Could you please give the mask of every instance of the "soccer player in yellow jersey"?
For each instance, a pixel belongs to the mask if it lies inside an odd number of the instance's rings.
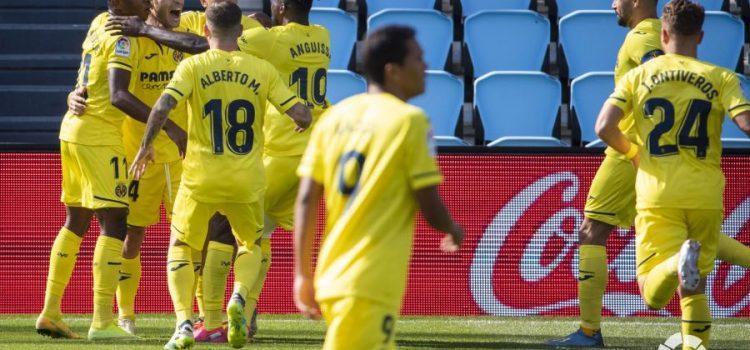
[[[94,298],[94,316],[88,336],[90,340],[107,339],[119,339],[133,337],[114,324],[111,310],[122,259],[123,240],[125,236],[129,197],[132,190],[127,174],[127,162],[123,148],[121,128],[126,113],[134,118],[141,102],[129,92],[130,77],[139,53],[137,42],[131,38],[111,35],[104,30],[104,23],[109,14],[148,16],[149,1],[137,0],[116,0],[109,2],[110,11],[99,15],[92,23],[83,45],[82,62],[77,83],[78,89],[86,89],[88,107],[81,116],[69,111],[63,119],[60,132],[63,179],[62,200],[66,207],[66,221],[52,247],[44,308],[36,323],[36,329],[41,334],[56,337],[78,338],[61,319],[60,302],[73,270],[82,238],[88,230],[92,218],[95,214],[102,228],[93,256]]]
[[[674,0],[665,6],[662,19],[661,42],[665,54],[632,70],[620,79],[614,92],[602,108],[596,126],[597,135],[607,144],[638,166],[636,181],[636,259],[639,288],[645,302],[651,309],[660,309],[670,301],[675,291],[679,289],[682,318],[683,348],[697,348],[702,341],[703,348],[708,348],[711,320],[708,302],[705,292],[707,276],[713,269],[723,217],[723,193],[725,180],[720,166],[722,149],[720,138],[724,116],[728,114],[743,131],[750,136],[750,102],[743,96],[738,77],[731,71],[697,60],[697,47],[703,36],[704,8],[688,0]],[[627,113],[632,113],[638,143],[632,143],[617,126]]]
[[[258,275],[261,257],[259,244],[263,228],[262,216],[265,181],[262,162],[263,128],[267,100],[296,121],[298,131],[304,130],[311,122],[310,112],[280,79],[278,73],[269,63],[238,51],[237,39],[241,33],[241,11],[235,3],[219,2],[209,6],[206,11],[207,23],[204,29],[208,38],[211,50],[189,58],[180,63],[171,81],[151,112],[141,147],[131,167],[135,179],[139,179],[154,156],[153,142],[171,110],[181,101],[188,100],[188,144],[183,166],[183,174],[173,211],[172,238],[168,253],[167,268],[169,287],[177,316],[177,325],[173,338],[165,345],[165,349],[185,349],[194,346],[192,311],[194,277],[192,258],[195,251],[202,251],[210,218],[218,211],[226,216],[231,224],[239,247],[235,262],[235,281],[234,291],[227,308],[229,324],[228,341],[235,348],[243,347],[247,340],[247,333],[244,306],[249,291]]]
[[[372,32],[365,41],[364,56],[365,72],[369,81],[368,93],[355,96],[341,102],[330,109],[315,128],[298,171],[301,179],[295,214],[294,252],[295,262],[295,304],[304,315],[314,318],[323,316],[328,326],[323,349],[379,349],[394,348],[394,331],[405,287],[412,242],[415,210],[420,207],[426,220],[435,228],[447,233],[440,244],[445,252],[455,252],[463,237],[462,229],[454,223],[438,194],[437,187],[442,178],[434,158],[429,121],[423,111],[405,102],[423,92],[425,63],[413,29],[399,26],[387,26]],[[312,260],[318,206],[323,195],[326,203],[326,231],[313,277]]]
[[[561,339],[549,341],[548,345],[561,346],[600,347],[604,345],[601,330],[602,302],[608,279],[606,245],[608,237],[615,227],[629,228],[633,223],[635,216],[635,183],[636,171],[625,157],[609,146],[605,152],[605,157],[592,182],[584,211],[585,219],[579,231],[579,277],[578,292],[581,321],[579,330]],[[661,23],[657,16],[657,0],[614,0],[613,6],[618,18],[618,24],[631,28],[619,51],[615,68],[615,84],[619,81],[626,73],[653,58],[663,54],[661,47]],[[720,234],[717,255],[719,259],[741,266],[750,267],[750,248],[728,236]],[[631,142],[636,142],[636,134],[632,114],[624,117],[618,126]]]

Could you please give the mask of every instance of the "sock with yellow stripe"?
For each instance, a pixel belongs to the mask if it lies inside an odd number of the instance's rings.
[[[203,289],[202,280],[203,256],[201,251],[193,250],[193,256],[192,256],[194,275],[194,293],[197,306],[198,306],[199,318],[203,319],[204,315]]]
[[[730,264],[740,266],[746,268],[750,268],[750,248],[737,240],[722,233],[719,236],[717,246],[717,259],[730,263]]]
[[[693,349],[698,346],[690,342],[687,336],[693,336],[700,339],[704,348],[708,348],[710,335],[711,323],[711,318],[709,306],[707,298],[705,294],[699,294],[681,298],[680,303],[682,314],[681,330],[683,335],[683,349]]]
[[[264,236],[261,240],[261,263],[258,277],[248,294],[246,301],[246,307],[251,313],[256,307],[271,263],[271,248],[270,237]]]
[[[234,251],[233,245],[226,244],[214,241],[210,241],[208,245],[203,273],[203,289],[204,311],[205,315],[204,322],[205,329],[211,330],[221,326],[223,319],[223,315],[224,297],[226,292],[227,280]]]
[[[42,311],[43,316],[51,319],[58,320],[62,318],[61,305],[61,300],[74,269],[82,240],[83,239],[63,226],[60,230],[52,246],[50,254],[50,262],[45,293],[44,307]]]
[[[181,325],[184,321],[192,319],[192,308],[195,274],[192,261],[193,251],[189,245],[170,245],[167,256],[167,273],[169,290],[177,318],[177,325]]]
[[[601,328],[601,322],[602,302],[605,289],[608,281],[607,260],[607,256],[606,247],[598,245],[581,245],[579,249],[579,260],[578,293],[581,322],[581,328],[592,336],[593,332]]]
[[[238,293],[244,300],[248,301],[248,296],[259,276],[262,255],[260,246],[250,243],[248,245],[240,246],[234,263],[235,279],[233,293]],[[244,309],[248,322],[253,314],[251,309],[246,307]]]
[[[98,329],[102,329],[110,325],[113,321],[113,301],[119,278],[119,271],[122,266],[122,250],[124,242],[118,239],[100,234],[97,240],[93,257],[93,282],[94,302],[92,328]]]
[[[135,319],[135,312],[134,308],[136,296],[140,280],[141,280],[141,259],[139,255],[131,259],[123,258],[116,295],[118,304],[119,316],[121,319],[126,318]]]
[[[660,309],[666,305],[672,298],[679,284],[677,271],[678,267],[679,254],[676,254],[662,262],[649,271],[647,275],[642,289],[644,301],[652,308]]]

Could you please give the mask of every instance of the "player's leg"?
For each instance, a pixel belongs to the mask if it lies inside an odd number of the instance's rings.
[[[750,269],[750,248],[741,242],[722,233],[718,235],[717,259],[730,263],[730,264],[739,266]]]
[[[320,307],[327,326],[323,349],[327,350],[350,349],[395,349],[395,342],[394,338],[396,321],[398,316],[398,308],[393,308],[365,299],[350,297],[320,302]]]
[[[203,305],[203,323],[200,328],[196,328],[195,338],[198,342],[226,342],[226,333],[222,326],[224,299],[228,277],[235,250],[232,230],[226,217],[216,212],[210,221],[208,231],[209,240],[207,244],[203,269],[201,287],[202,293],[201,297]]]
[[[681,247],[688,237],[687,225],[684,219],[684,214],[682,209],[660,208],[639,210],[636,220],[636,269],[641,296],[648,307],[655,310],[663,308],[672,298],[679,285],[678,276],[678,271]]]

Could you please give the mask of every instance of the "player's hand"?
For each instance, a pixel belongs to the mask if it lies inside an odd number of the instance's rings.
[[[79,87],[69,93],[67,100],[68,108],[70,112],[77,116],[82,115],[85,111],[86,107],[87,89],[86,87]]]
[[[115,35],[134,36],[141,36],[145,35],[146,29],[146,23],[137,16],[122,16],[110,15],[105,26],[105,30]]]
[[[450,253],[457,252],[463,240],[464,236],[463,230],[459,225],[455,225],[454,229],[449,233],[445,235],[441,241],[440,248],[443,252]]]
[[[167,123],[163,128],[163,129],[167,135],[177,146],[180,157],[184,159],[186,151],[187,143],[187,135],[185,131],[179,127],[173,124]]]
[[[263,12],[253,12],[248,15],[248,17],[257,21],[264,27],[267,28],[271,28],[273,25],[271,18],[266,14]]]
[[[154,149],[152,145],[146,148],[141,147],[138,152],[129,170],[128,170],[131,177],[135,180],[140,180],[141,176],[145,173],[146,168],[149,163],[154,163]]]
[[[319,305],[315,300],[315,296],[313,280],[312,278],[301,276],[296,276],[294,284],[294,298],[295,304],[299,311],[306,317],[315,320],[321,319],[321,313]]]

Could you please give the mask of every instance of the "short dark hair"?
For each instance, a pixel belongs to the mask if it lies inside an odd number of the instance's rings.
[[[207,20],[214,28],[223,31],[229,30],[241,25],[242,11],[237,4],[227,1],[219,1],[221,2],[216,2],[207,7],[205,12]]]
[[[369,81],[379,84],[384,84],[385,76],[385,64],[392,63],[402,64],[408,54],[408,42],[415,39],[416,33],[414,29],[408,26],[390,25],[378,29],[369,34],[364,42],[364,71]]]
[[[699,33],[702,29],[705,16],[705,10],[700,4],[687,0],[672,0],[664,7],[662,19],[663,23],[667,25],[669,31],[681,35],[689,36]]]
[[[313,4],[313,0],[283,0],[283,2],[286,6],[290,6],[297,10],[301,11],[303,13],[309,13],[311,9]]]

